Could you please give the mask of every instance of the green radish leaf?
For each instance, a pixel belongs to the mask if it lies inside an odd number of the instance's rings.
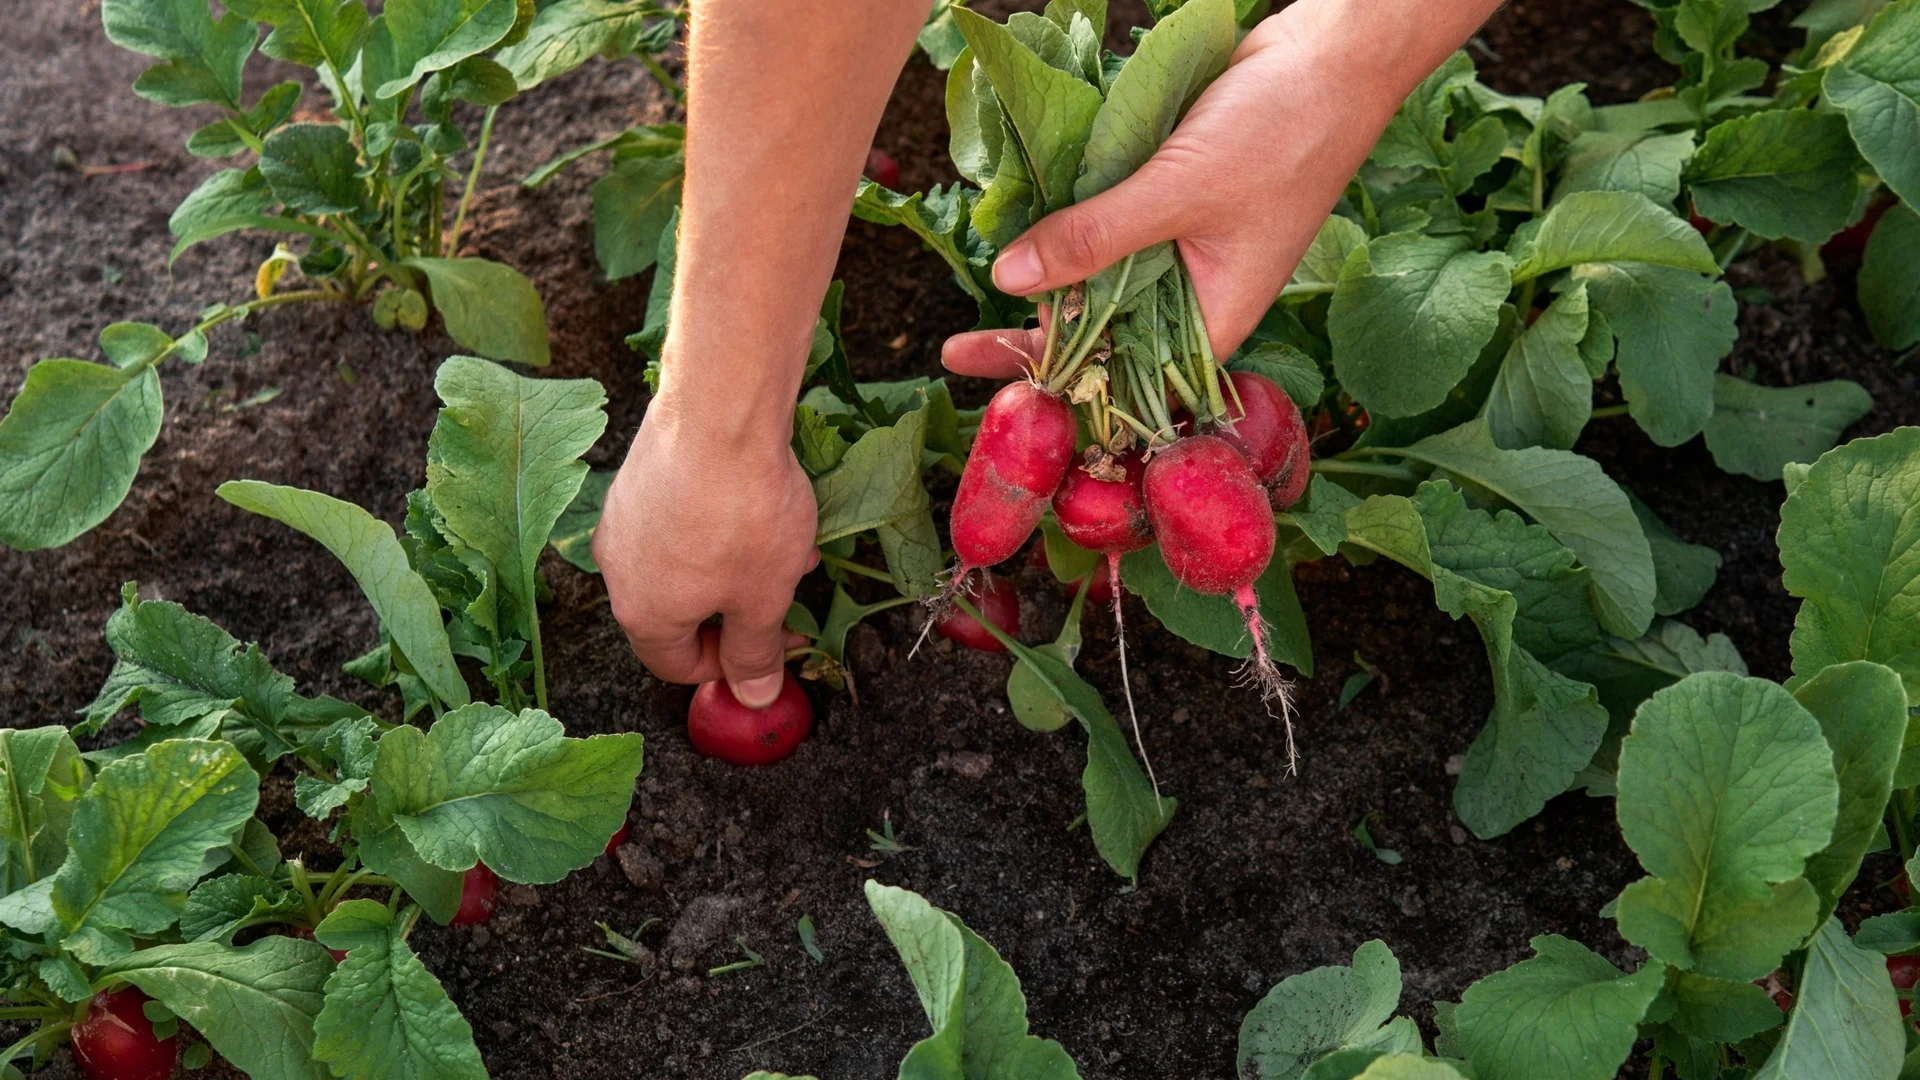
[[[1176,582],[1155,544],[1122,557],[1121,572],[1125,587],[1139,596],[1165,628],[1190,642],[1224,656],[1243,659],[1253,654],[1246,621],[1231,597],[1200,594]],[[1274,558],[1253,585],[1269,630],[1268,650],[1275,661],[1292,666],[1304,676],[1312,677],[1313,662],[1304,619],[1285,558]]]
[[[1855,661],[1826,668],[1796,689],[1794,696],[1818,721],[1832,754],[1839,791],[1839,808],[1831,842],[1807,861],[1805,875],[1820,895],[1820,922],[1833,914],[1841,896],[1853,882],[1865,854],[1880,830],[1908,729],[1908,701],[1898,673],[1882,665],[1866,661]]]
[[[337,557],[357,581],[381,621],[381,625],[412,668],[443,701],[455,707],[469,702],[468,690],[454,660],[438,604],[424,579],[413,569],[392,529],[357,506],[320,493],[248,480],[223,483],[215,494],[241,509],[277,520],[317,541]]]
[[[1503,253],[1468,251],[1463,240],[1404,233],[1381,237],[1352,251],[1343,267],[1327,315],[1335,373],[1344,389],[1370,410],[1388,417],[1410,417],[1438,406],[1467,373],[1500,324],[1500,310],[1512,286],[1510,261]]]
[[[1073,182],[1073,201],[1084,201],[1116,185],[1144,164],[1160,147],[1201,92],[1226,69],[1236,44],[1233,0],[1192,0],[1148,31],[1112,85],[1093,118],[1078,179]]]
[[[930,502],[920,474],[931,401],[901,416],[891,427],[877,427],[866,432],[846,451],[837,467],[813,480],[818,512],[816,544],[823,544],[884,525],[895,525],[915,519],[927,510]]]
[[[23,551],[63,545],[105,520],[125,498],[143,456],[159,436],[163,412],[159,375],[150,367],[131,371],[69,359],[50,359],[34,364],[0,425],[0,543]]]
[[[406,941],[407,919],[399,918],[378,900],[345,900],[315,930],[315,938],[327,946],[348,952],[325,982],[324,1004],[313,1021],[312,1058],[326,1062],[337,1076],[355,1078],[398,1076],[414,1080],[484,1080],[488,1075],[473,1039],[471,1027]]]
[[[1720,223],[1733,223],[1767,239],[1789,238],[1808,244],[1820,244],[1847,225],[1857,202],[1859,162],[1843,116],[1794,108],[1768,111],[1724,121],[1711,127],[1684,175],[1699,214]]]
[[[291,209],[310,215],[352,214],[371,204],[366,180],[359,175],[358,151],[345,128],[339,125],[303,123],[284,126],[265,139],[258,167],[271,189],[275,200]]]
[[[91,784],[92,774],[65,727],[52,725],[33,729],[0,728],[0,897],[18,891],[55,872],[66,855],[68,833],[76,801]]]
[[[1660,205],[1672,205],[1679,196],[1682,173],[1696,148],[1692,131],[1667,134],[1650,130],[1623,131],[1586,131],[1573,140],[1562,159],[1552,201],[1556,204],[1575,193],[1585,191],[1612,191],[1637,193]]]
[[[1887,4],[1890,0],[1812,0],[1805,9],[1792,20],[1791,25],[1806,30],[1808,37],[1806,53],[1815,54],[1825,42],[1841,32],[1862,25]]]
[[[1672,966],[1717,978],[1746,982],[1767,974],[1812,931],[1821,900],[1803,873],[1808,857],[1826,847],[1833,833],[1839,790],[1831,754],[1817,720],[1784,689],[1763,680],[1709,671],[1691,676],[1655,694],[1641,706],[1620,752],[1617,805],[1623,835],[1651,876],[1629,885],[1615,903],[1621,935]]]
[[[1458,1038],[1477,1076],[1551,1076],[1565,1080],[1611,1080],[1630,1053],[1638,1034],[1638,1025],[1662,987],[1667,967],[1656,959],[1627,975],[1581,944],[1557,935],[1541,935],[1530,940],[1535,956],[1470,985],[1455,1012]]]
[[[464,875],[461,871],[443,869],[423,859],[398,826],[378,813],[373,798],[353,803],[348,819],[349,831],[358,844],[360,857],[368,869],[394,878],[410,898],[419,904],[435,921],[444,925],[457,913],[463,895]]]
[[[1425,523],[1429,556],[1432,563],[1489,588],[1513,594],[1515,605],[1512,633],[1516,644],[1546,662],[1599,641],[1600,632],[1589,597],[1589,571],[1574,565],[1575,554],[1555,539],[1545,527],[1529,524],[1511,511],[1490,512],[1469,509],[1461,492],[1447,483],[1423,482],[1412,501]]]
[[[550,356],[547,327],[541,299],[531,282],[513,268],[484,259],[412,257],[401,262],[425,275],[435,309],[443,316],[448,334],[455,342],[490,359],[516,362],[538,367],[547,366]]]
[[[1304,506],[1298,505],[1280,519],[1300,530],[1323,555],[1335,555],[1347,538],[1345,512],[1360,504],[1361,500],[1343,487],[1318,473],[1311,478]]]
[[[1920,519],[1910,509],[1920,503],[1920,428],[1902,428],[1886,435],[1853,441],[1819,458],[1785,500],[1777,537],[1786,591],[1802,600],[1791,639],[1794,676],[1794,687],[1831,665],[1862,658],[1885,664],[1901,674],[1909,699],[1920,700]]]
[[[500,44],[515,27],[519,12],[516,0],[390,0],[378,22],[384,26],[394,47],[393,68],[398,77],[390,78],[373,89],[376,98],[391,99],[412,87],[423,78]]]
[[[1239,1030],[1235,1075],[1253,1080],[1299,1080],[1317,1060],[1346,1049],[1367,1049],[1389,1053],[1420,1053],[1422,1040],[1417,1027],[1407,1017],[1393,1018],[1402,994],[1400,965],[1384,942],[1372,939],[1357,948],[1351,966],[1324,966],[1287,977],[1270,990],[1245,1016]]]
[[[1100,91],[1076,76],[1049,65],[1004,26],[961,7],[951,12],[980,69],[985,72],[1018,139],[1018,147],[1048,212],[1060,209],[1073,202],[1073,188],[1096,114],[1103,103]]]
[[[313,1058],[315,1018],[322,1010],[322,988],[335,966],[323,948],[316,943],[285,936],[269,936],[240,949],[212,941],[158,946],[135,952],[102,971],[132,984],[191,1026],[232,1066],[250,1075],[284,1077],[290,1080],[329,1080],[326,1068]]]
[[[1325,390],[1324,376],[1318,364],[1299,349],[1281,342],[1266,342],[1253,345],[1232,358],[1227,365],[1231,370],[1243,370],[1258,374],[1277,384],[1304,414],[1318,407]]]
[[[229,10],[274,29],[260,46],[260,52],[270,57],[314,69],[326,64],[335,76],[343,76],[352,69],[371,22],[363,0],[235,0],[225,5]]]
[[[1623,491],[1590,459],[1569,452],[1539,448],[1504,451],[1493,444],[1484,424],[1472,422],[1395,452],[1444,469],[1462,481],[1521,510],[1550,531],[1563,544],[1572,549],[1590,572],[1594,606],[1602,627],[1621,637],[1638,637],[1652,621],[1656,579],[1649,547]]]
[[[1016,663],[1008,674],[1007,688],[1009,704],[1018,722],[1030,731],[1051,732],[1065,726],[1072,718],[1061,701],[1044,683],[1035,670],[1027,665]],[[1036,647],[1036,651],[1052,657],[1071,669],[1082,647],[1081,623],[1091,582],[1083,581],[1075,593],[1059,634],[1054,642]]]
[[[925,597],[938,594],[941,587],[940,576],[948,567],[944,550],[930,509],[902,520],[880,525],[875,531],[896,590],[903,596]]]
[[[447,94],[457,100],[484,107],[498,106],[513,98],[519,90],[510,71],[497,61],[485,56],[471,56],[447,69]],[[464,135],[449,127],[443,126],[439,129],[449,141],[439,145],[430,137],[427,145],[444,153],[454,153],[465,149]]]
[[[1857,298],[1877,341],[1887,349],[1904,350],[1920,344],[1920,275],[1912,271],[1920,262],[1920,213],[1901,203],[1887,210],[1869,238],[1858,277]]]
[[[1449,1063],[1436,1059],[1425,1058],[1419,1051],[1384,1055],[1373,1059],[1362,1072],[1356,1074],[1354,1080],[1465,1080],[1462,1074]],[[1306,1080],[1334,1080],[1336,1073],[1310,1073]]]
[[[1674,447],[1701,433],[1713,413],[1713,374],[1737,338],[1737,307],[1729,285],[1691,272],[1634,263],[1580,265],[1573,268],[1570,281],[1586,285],[1592,310],[1604,316],[1619,342],[1616,363],[1631,416],[1657,445]]]
[[[185,910],[190,885],[208,866],[208,856],[233,842],[257,805],[259,779],[237,750],[221,741],[177,740],[156,744],[143,754],[122,759],[100,770],[92,787],[76,802],[68,835],[69,856],[52,879],[50,903],[74,948],[79,938],[115,937],[118,931],[150,936],[170,927]]]
[[[1860,948],[1891,955],[1908,952],[1920,947],[1920,911],[1911,908],[1863,919],[1853,943]]]
[[[1594,383],[1579,349],[1589,330],[1586,289],[1577,286],[1559,295],[1531,326],[1525,328],[1508,349],[1483,410],[1495,444],[1508,449],[1542,446],[1570,451],[1590,417]]]
[[[99,339],[103,351],[114,366],[124,369],[139,364],[143,365],[161,358],[174,344],[174,339],[159,328],[150,324],[133,322],[112,323],[100,332]]]
[[[1796,1004],[1785,1031],[1754,1080],[1787,1080],[1808,1076],[1863,1077],[1892,1076],[1900,1071],[1905,1053],[1904,1026],[1882,957],[1852,943],[1837,919],[1828,919],[1811,942],[1796,990]]]
[[[609,282],[633,276],[655,265],[661,237],[679,203],[685,169],[684,160],[678,156],[634,157],[618,162],[610,172],[592,184],[596,256]]]
[[[1555,203],[1534,231],[1516,237],[1510,253],[1514,260],[1513,281],[1520,282],[1580,264],[1628,262],[1717,275],[1719,266],[1703,237],[1682,218],[1637,192],[1592,190],[1572,193]]]
[[[592,555],[591,542],[600,517],[607,492],[618,470],[590,470],[583,479],[579,490],[555,522],[548,542],[562,558],[581,571],[597,575],[601,571]]]
[[[238,217],[263,216],[274,203],[274,197],[266,180],[257,167],[245,169],[222,169],[208,176],[175,208],[169,219],[169,230],[177,237],[193,232],[209,224]]]
[[[374,721],[368,716],[337,723],[319,743],[319,748],[337,768],[338,780],[332,784],[304,774],[295,780],[295,804],[310,817],[323,822],[336,808],[347,805],[352,796],[366,790],[377,759]]]
[[[525,38],[495,54],[495,58],[509,70],[520,90],[529,90],[547,80],[571,71],[597,56],[625,56],[638,49],[651,9],[645,4],[616,3],[611,0],[559,0],[542,7],[528,28]]]
[[[257,28],[236,12],[228,12],[216,23],[206,5],[165,0],[103,0],[101,18],[108,39],[123,48],[165,61],[145,69],[133,85],[136,95],[170,107],[212,102],[239,110],[242,69],[257,40]]]
[[[957,1078],[972,1074],[1028,1080],[1079,1080],[1075,1065],[1058,1043],[1029,1034],[1025,998],[1014,971],[989,944],[966,927],[957,916],[934,907],[918,894],[869,880],[864,889],[875,916],[900,955],[934,1032],[910,1049],[900,1067],[902,1076]]]
[[[93,989],[84,967],[70,953],[42,959],[35,967],[35,971],[60,1000],[71,1003],[84,1001],[93,996]]]
[[[642,762],[642,738],[636,733],[567,739],[559,721],[533,708],[516,714],[496,705],[475,704],[446,713],[427,733],[411,726],[392,729],[381,738],[369,792],[379,823],[394,822],[423,859],[444,870],[463,871],[480,862],[511,882],[550,883],[591,862],[626,817]]]
[[[429,441],[427,493],[448,531],[491,562],[501,594],[501,626],[537,644],[536,567],[555,525],[577,495],[590,469],[580,458],[604,432],[606,396],[599,383],[590,379],[530,379],[475,357],[451,357],[441,365],[434,384],[443,404]]]
[[[1004,120],[985,73],[978,69],[971,50],[966,48],[956,25],[953,32],[963,45],[949,71],[944,102],[950,131],[949,154],[958,173],[967,181],[983,188],[990,187],[1000,163],[1005,140]]]
[[[169,267],[184,252],[202,242],[242,230],[253,230],[310,236],[328,242],[340,242],[340,236],[327,228],[294,218],[255,214],[228,217],[197,223],[191,228],[179,234],[169,256]]]
[[[1337,214],[1330,214],[1325,220],[1282,291],[1281,298],[1301,300],[1333,292],[1338,284],[1343,267],[1353,251],[1367,245],[1368,237],[1364,228],[1356,222]]]
[[[1676,1009],[1667,1023],[1676,1031],[1697,1040],[1710,1043],[1735,1043],[1779,1026],[1783,1018],[1782,1011],[1763,987],[1751,982],[1735,982],[1709,978],[1689,972],[1680,972],[1671,989]]]
[[[1657,615],[1671,616],[1695,607],[1715,583],[1723,558],[1715,549],[1683,540],[1655,515],[1651,508],[1627,490],[1628,499],[1649,543],[1656,571],[1655,611]]]
[[[1444,145],[1448,121],[1452,113],[1454,92],[1475,82],[1475,66],[1464,51],[1457,51],[1421,82],[1403,102],[1372,150],[1369,159],[1372,163],[1391,168],[1419,168],[1438,170],[1446,164],[1439,157],[1435,148]]]
[[[1864,33],[1840,62],[1826,69],[1823,86],[1827,102],[1844,114],[1858,149],[1894,193],[1909,206],[1920,205],[1920,0],[1900,0],[1885,7],[1867,25]]]
[[[915,42],[926,56],[930,64],[938,70],[949,71],[954,67],[965,49],[965,40],[954,23],[951,9],[964,5],[967,0],[934,0],[930,13]]]
[[[1705,429],[1706,443],[1720,469],[1766,481],[1777,480],[1788,463],[1810,463],[1835,446],[1845,430],[1873,409],[1873,397],[1857,383],[1841,380],[1791,387],[1764,387],[1724,374],[1715,374],[1715,410]]]
[[[250,874],[231,874],[205,881],[192,891],[179,921],[180,935],[189,941],[218,941],[229,944],[234,933],[249,926],[287,921],[304,914],[305,908],[300,898],[268,879]]]
[[[1048,568],[1058,583],[1072,585],[1096,571],[1105,558],[1103,554],[1082,548],[1067,539],[1054,516],[1050,514],[1042,518],[1040,525]]]

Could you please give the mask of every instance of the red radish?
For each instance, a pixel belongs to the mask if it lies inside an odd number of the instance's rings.
[[[1017,637],[1020,629],[1019,599],[1017,591],[1008,579],[988,573],[984,585],[972,599],[974,605],[986,619],[1010,637]],[[934,629],[940,635],[972,649],[985,652],[1005,652],[1007,647],[970,615],[954,607],[935,621]]]
[[[869,151],[865,169],[865,175],[879,185],[889,189],[897,189],[900,177],[899,166],[891,156],[876,147]]]
[[[149,997],[139,990],[130,986],[94,995],[85,1015],[71,1030],[71,1046],[77,1063],[89,1080],[164,1080],[174,1071],[181,1043],[177,1035],[160,1040],[142,1009]]]
[[[607,843],[604,854],[609,857],[613,857],[618,848],[628,841],[630,833],[630,823],[623,820],[621,826],[612,836]]]
[[[1268,700],[1278,700],[1287,728],[1290,772],[1296,759],[1292,736],[1290,687],[1273,663],[1267,648],[1267,630],[1253,585],[1272,560],[1277,532],[1267,493],[1242,454],[1221,437],[1202,435],[1183,439],[1156,454],[1146,469],[1143,486],[1149,517],[1165,563],[1177,582],[1202,594],[1231,596],[1246,622],[1254,651],[1246,673]]]
[[[770,765],[792,754],[809,733],[813,722],[812,707],[797,679],[788,671],[777,699],[764,709],[752,710],[738,703],[724,679],[700,685],[691,701],[688,717],[688,737],[697,753],[737,766]]]
[[[316,940],[312,929],[304,927],[294,927],[291,936],[309,940]],[[336,963],[343,962],[347,955],[347,951],[328,948],[326,950]]]
[[[483,864],[478,863],[465,873],[460,904],[449,925],[457,926],[479,925],[489,921],[494,914],[497,902],[498,877]]]
[[[1285,510],[1299,501],[1310,479],[1309,444],[1305,424],[1296,405],[1277,384],[1253,372],[1237,371],[1228,373],[1240,405],[1229,405],[1230,425],[1223,425],[1214,433],[1238,450],[1268,491],[1273,509]]]
[[[1109,469],[1122,470],[1122,479],[1104,479],[1094,476],[1087,466],[1070,468],[1052,497],[1053,510],[1065,537],[1081,547],[1101,553],[1122,554],[1145,547],[1153,541],[1141,487],[1146,466],[1137,454],[1116,459],[1097,454]]]
[[[1688,221],[1702,236],[1709,234],[1715,226],[1714,222],[1700,214],[1696,207],[1690,202],[1689,206]]]
[[[1873,231],[1886,211],[1894,202],[1890,199],[1882,199],[1871,203],[1860,221],[1842,230],[1824,244],[1821,249],[1822,256],[1827,258],[1856,259],[1861,257]]]
[[[1891,983],[1896,990],[1911,992],[1920,978],[1920,956],[1902,955],[1887,956],[1886,963]],[[1900,1012],[1903,1017],[1911,1015],[1913,1003],[1910,996],[1902,996],[1899,1000]]]
[[[997,391],[984,413],[956,494],[950,520],[953,544],[961,562],[948,589],[962,590],[971,571],[995,565],[1016,553],[1031,535],[1072,463],[1077,429],[1071,408],[1065,401],[1032,382],[1020,379]]]

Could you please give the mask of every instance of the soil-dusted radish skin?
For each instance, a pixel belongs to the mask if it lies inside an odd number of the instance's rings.
[[[461,902],[449,925],[462,926],[482,924],[490,920],[494,913],[497,902],[498,878],[489,868],[478,863],[464,873]]]
[[[1267,490],[1274,509],[1285,510],[1299,501],[1310,479],[1309,442],[1305,424],[1296,405],[1277,384],[1253,372],[1235,371],[1228,374],[1241,406],[1227,405],[1232,424],[1218,428],[1214,433],[1238,449]]]
[[[1231,595],[1261,576],[1273,554],[1277,530],[1266,492],[1240,452],[1222,438],[1204,435],[1181,440],[1156,454],[1144,472],[1143,491],[1150,522],[1166,564],[1177,582],[1208,595]]]
[[[1020,630],[1019,601],[1017,591],[1008,579],[994,575],[986,575],[984,584],[971,599],[974,606],[990,622],[1008,636],[1017,638]],[[1007,648],[974,618],[956,607],[936,621],[934,628],[940,635],[972,649],[985,652],[1004,652]]]
[[[986,408],[957,491],[951,515],[952,541],[961,563],[955,582],[962,581],[971,570],[996,565],[1017,552],[1032,534],[1073,461],[1076,426],[1069,404],[1029,381],[1020,380],[1001,388]]]
[[[173,1071],[179,1054],[180,1040],[177,1035],[164,1040],[155,1038],[152,1025],[142,1010],[149,997],[131,986],[96,994],[88,1007],[87,1015],[71,1030],[71,1044],[76,1062],[89,1080],[165,1080]]]
[[[797,679],[787,671],[778,697],[764,709],[750,709],[739,703],[723,679],[701,685],[694,694],[688,713],[688,736],[696,752],[738,766],[770,765],[792,754],[810,732],[814,720],[811,705]]]
[[[1142,492],[1142,482],[1146,466],[1136,454],[1118,460],[1125,471],[1125,480],[1105,480],[1096,478],[1083,467],[1071,467],[1051,500],[1055,515],[1065,536],[1080,547],[1103,553],[1127,553],[1147,546],[1153,540]]]

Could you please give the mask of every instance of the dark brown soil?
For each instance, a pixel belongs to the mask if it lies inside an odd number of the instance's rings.
[[[844,1078],[885,1076],[927,1027],[909,983],[861,897],[866,877],[916,888],[984,934],[1023,976],[1035,1031],[1062,1041],[1088,1077],[1226,1077],[1241,1016],[1280,977],[1347,958],[1368,937],[1390,942],[1407,975],[1403,1009],[1431,1027],[1431,1003],[1526,955],[1531,934],[1567,933],[1624,962],[1632,955],[1595,911],[1637,872],[1605,802],[1567,795],[1534,822],[1491,844],[1467,840],[1450,812],[1447,758],[1463,751],[1491,704],[1479,638],[1435,610],[1428,585],[1397,568],[1326,562],[1300,573],[1320,674],[1303,685],[1302,775],[1286,779],[1276,723],[1232,683],[1230,664],[1155,629],[1133,608],[1135,685],[1150,755],[1181,811],[1131,887],[1101,865],[1077,819],[1084,746],[1078,734],[1033,735],[1011,721],[1002,691],[1008,660],[939,646],[909,662],[914,618],[898,610],[854,638],[863,707],[817,692],[818,730],[794,760],[766,770],[738,771],[693,755],[681,727],[688,690],[657,683],[634,661],[606,611],[599,582],[548,559],[556,599],[546,617],[555,711],[577,733],[638,729],[649,741],[631,847],[554,887],[510,890],[495,922],[478,930],[421,929],[417,944],[468,1017],[496,1076],[731,1080],[758,1066]],[[375,621],[349,577],[318,547],[213,498],[215,484],[242,475],[327,490],[395,521],[420,473],[445,337],[379,333],[360,311],[284,308],[219,334],[204,366],[165,370],[168,421],[125,506],[102,527],[60,551],[0,555],[1,724],[62,723],[91,698],[112,662],[99,634],[124,579],[193,608],[264,648],[308,690],[393,706],[338,671],[375,640]],[[199,118],[145,103],[126,90],[143,61],[105,43],[92,5],[43,4],[10,25],[16,48],[0,80],[0,392],[11,397],[31,360],[55,354],[97,358],[96,332],[123,317],[183,328],[203,304],[243,294],[268,240],[207,244],[167,271],[167,212],[214,165],[180,149]],[[645,278],[607,286],[593,263],[586,189],[602,165],[586,163],[537,193],[512,181],[555,152],[665,111],[639,67],[598,63],[503,109],[471,246],[533,275],[548,303],[556,375],[597,377],[609,390],[613,422],[593,461],[613,465],[645,408],[640,359],[620,344],[644,309]],[[1728,557],[1720,582],[1689,623],[1732,635],[1759,674],[1782,677],[1794,605],[1781,589],[1772,538],[1781,488],[1720,474],[1699,444],[1660,452],[1620,421],[1602,421],[1583,444],[1682,532]],[[1770,384],[1853,377],[1881,401],[1858,434],[1918,421],[1914,376],[1870,344],[1844,283],[1804,286],[1789,262],[1765,256],[1737,270],[1735,283],[1765,285],[1779,301],[1743,311],[1743,339],[1730,364]],[[1647,16],[1625,0],[1516,0],[1482,35],[1475,55],[1492,85],[1536,93],[1583,78],[1598,101],[1629,100],[1673,75],[1649,50]],[[941,338],[973,320],[942,264],[902,233],[855,223],[843,253],[849,347],[862,377],[934,374]],[[948,180],[937,72],[913,62],[876,141],[901,161],[906,187]],[[654,967],[622,965],[580,951],[601,943],[596,919],[632,931],[660,955]],[[1051,635],[1063,610],[1049,579],[1021,571],[1030,639]],[[1387,676],[1341,713],[1334,703],[1357,650]],[[1093,627],[1081,667],[1117,697],[1111,636]],[[61,145],[87,164],[150,162],[142,172],[89,178],[53,166]],[[888,857],[870,850],[865,831],[889,816],[910,851]],[[1389,867],[1353,841],[1353,825],[1370,814],[1374,836],[1406,857]],[[766,968],[708,978],[706,969],[738,958],[737,937],[767,957]],[[812,915],[826,962],[810,962],[794,933],[800,915]],[[284,779],[269,789],[272,816],[293,825]]]

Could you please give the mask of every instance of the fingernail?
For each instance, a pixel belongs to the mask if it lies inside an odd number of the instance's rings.
[[[1014,295],[1024,295],[1036,290],[1043,278],[1043,269],[1036,247],[1030,242],[1018,242],[1000,254],[993,267],[993,278],[996,285],[1001,291]]]
[[[773,674],[741,681],[731,685],[736,700],[750,709],[760,709],[769,706],[778,697],[784,681],[784,672],[777,672]]]

